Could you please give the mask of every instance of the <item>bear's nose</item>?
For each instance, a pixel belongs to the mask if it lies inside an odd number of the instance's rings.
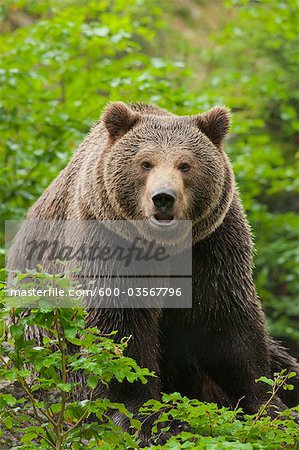
[[[156,208],[157,208],[161,211],[166,211],[171,209],[175,201],[175,192],[169,189],[165,189],[155,193],[152,197],[152,200]]]

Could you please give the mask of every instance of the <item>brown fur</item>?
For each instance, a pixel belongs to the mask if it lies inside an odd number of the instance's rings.
[[[107,220],[124,219],[146,220],[155,212],[151,196],[157,188],[168,188],[175,191],[177,197],[172,211],[177,219],[191,219],[193,223],[193,308],[189,310],[91,310],[87,323],[97,326],[104,332],[118,330],[118,338],[133,335],[127,352],[141,365],[156,371],[157,377],[144,386],[112,383],[108,392],[100,391],[115,401],[124,402],[135,414],[142,402],[150,398],[159,398],[161,391],[177,390],[189,396],[233,407],[239,402],[246,412],[255,413],[267,396],[267,387],[254,381],[262,375],[271,376],[283,367],[298,371],[298,364],[266,332],[264,315],[252,281],[252,241],[250,231],[239,197],[230,163],[222,148],[222,142],[228,130],[230,118],[227,108],[217,107],[206,113],[195,116],[176,116],[155,106],[117,102],[109,105],[100,120],[91,130],[68,165],[37,201],[28,214],[28,218],[53,219]],[[298,404],[298,378],[297,388],[281,396],[288,405]],[[179,168],[186,162],[191,169],[185,173]],[[150,163],[150,170],[142,170],[143,161]],[[116,422],[126,426],[120,417],[115,417]]]
[[[231,203],[234,192],[234,179],[232,170],[226,155],[219,147],[215,148],[211,141],[203,133],[199,133],[200,127],[206,130],[208,118],[215,122],[218,131],[212,138],[218,142],[221,136],[227,131],[228,121],[228,110],[214,107],[209,113],[190,117],[178,117],[159,108],[148,105],[136,104],[129,108],[119,101],[107,107],[102,119],[94,127],[78,149],[73,159],[30,210],[27,217],[50,218],[63,218],[109,220],[133,219],[139,220],[148,218],[145,203],[149,198],[145,195],[141,199],[145,185],[138,163],[147,158],[154,160],[158,167],[154,177],[165,179],[168,170],[170,179],[173,172],[177,172],[171,164],[175,153],[178,160],[191,160],[193,167],[192,173],[188,175],[185,188],[181,185],[181,205],[178,205],[177,217],[192,219],[194,223],[194,240],[197,241],[209,235],[221,223]],[[123,115],[128,123],[124,126],[119,117]],[[121,132],[122,126],[127,134],[120,140]],[[134,181],[134,185],[128,183],[128,179]],[[127,126],[133,127],[129,134]],[[109,151],[112,145],[115,151]]]

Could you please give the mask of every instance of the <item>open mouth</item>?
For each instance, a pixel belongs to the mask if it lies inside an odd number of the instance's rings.
[[[159,225],[166,226],[172,225],[175,222],[174,215],[169,213],[162,213],[161,212],[154,214],[152,217],[153,222]]]

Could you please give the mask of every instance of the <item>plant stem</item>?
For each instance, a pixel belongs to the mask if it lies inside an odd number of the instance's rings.
[[[55,307],[54,314],[54,327],[57,332],[58,342],[59,349],[61,353],[61,379],[62,383],[67,383],[66,354],[66,345],[64,333],[62,332],[61,327],[59,321],[59,309]],[[61,389],[61,408],[58,417],[57,421],[54,426],[57,437],[56,446],[56,450],[60,450],[61,448],[63,437],[62,430],[61,430],[64,419],[64,415],[66,404],[66,392]]]

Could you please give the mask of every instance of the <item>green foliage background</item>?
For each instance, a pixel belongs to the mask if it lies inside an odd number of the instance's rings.
[[[151,0],[5,0],[0,3],[0,161],[0,215],[2,219],[19,219],[67,163],[84,135],[98,118],[104,106],[111,100],[140,101],[156,104],[178,114],[200,113],[217,104],[225,104],[233,110],[233,124],[226,148],[233,164],[243,200],[256,240],[255,276],[257,287],[268,316],[271,333],[283,339],[299,358],[299,310],[298,191],[299,183],[297,146],[299,141],[298,100],[298,0]],[[150,412],[159,409],[189,423],[193,431],[174,437],[160,448],[237,449],[261,449],[296,448],[296,426],[291,414],[271,422],[268,417],[250,417],[240,422],[237,411],[229,411],[172,394],[163,398],[163,403],[151,402],[145,408]],[[25,367],[30,360],[45,383],[41,390],[38,377],[32,382],[31,389],[52,393],[54,388],[60,392],[60,403],[51,405],[53,414],[59,417],[64,393],[75,386],[57,378],[62,362],[63,350],[57,343],[54,329],[52,341],[45,338],[42,348],[24,340],[24,320],[12,326],[10,340],[1,326],[1,379],[12,382],[18,380],[25,383],[32,375]],[[66,357],[70,366],[79,358],[78,368],[88,374],[88,387],[92,390],[97,381],[92,363],[101,368],[108,353],[109,375],[133,380],[136,374],[142,379],[143,371],[122,355],[122,349],[105,337],[99,347],[96,329],[84,332],[84,312],[79,311],[75,321],[71,311],[62,310],[59,324],[66,340],[72,343],[79,329],[84,339],[75,344],[89,352],[89,357],[81,360],[80,353]],[[109,406],[104,399],[67,403],[61,430],[72,427],[67,433],[73,448],[108,448],[138,448],[138,440],[117,428],[111,421],[99,427],[97,423],[83,424],[73,429],[79,418],[94,412],[100,419]],[[45,440],[37,441],[36,436],[48,437],[55,442],[55,434],[48,422],[38,426],[28,412],[27,401],[5,392],[0,397],[0,415],[7,430],[15,430],[21,419],[23,429],[22,448],[49,448]],[[53,310],[31,312],[26,320],[48,329]],[[11,437],[4,433],[0,444]],[[122,405],[117,405],[123,413],[128,414]],[[70,448],[66,442],[58,448]],[[43,401],[36,406],[43,411]],[[115,366],[110,364],[111,353]]]
[[[271,332],[277,336],[299,342],[298,320],[299,316],[298,287],[299,256],[298,249],[298,153],[295,148],[299,141],[298,102],[298,2],[294,0],[283,1],[275,0],[180,1],[113,0],[6,0],[0,4],[1,31],[0,44],[2,54],[0,70],[1,97],[0,101],[1,219],[19,219],[69,160],[76,147],[109,100],[142,101],[159,105],[179,114],[199,113],[216,104],[225,104],[233,110],[233,126],[226,148],[232,160],[242,196],[255,237],[257,250],[255,274],[258,290],[270,319]]]

